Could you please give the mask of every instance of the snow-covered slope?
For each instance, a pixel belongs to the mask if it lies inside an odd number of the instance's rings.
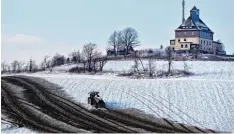
[[[230,81],[224,81],[204,80],[198,79],[190,80],[182,79],[172,80],[174,79],[167,80],[163,79],[159,80],[146,80],[116,79],[98,79],[78,77],[70,77],[65,75],[62,77],[43,77],[48,80],[63,86],[63,89],[78,101],[83,103],[87,103],[87,96],[89,91],[99,91],[101,95],[109,107],[129,107],[138,108],[156,116],[159,117],[167,118],[184,123],[197,125],[203,127],[211,128],[224,131],[232,131],[232,119],[234,110],[232,106],[233,98],[231,91],[234,87],[234,83]]]
[[[88,92],[93,91],[99,91],[101,96],[109,107],[120,107],[137,108],[154,115],[158,117],[161,117],[180,122],[218,130],[227,132],[231,132],[233,128],[234,110],[232,102],[234,102],[234,98],[232,94],[234,89],[234,72],[233,68],[234,64],[233,62],[206,62],[198,61],[194,62],[186,62],[192,68],[189,70],[193,72],[197,75],[185,78],[161,79],[131,79],[119,77],[112,75],[81,75],[59,74],[42,74],[38,73],[30,75],[44,78],[59,85],[78,102],[87,103]],[[134,63],[131,61],[109,61],[104,68],[106,70],[118,71],[129,70]],[[166,65],[166,61],[157,61],[156,68],[161,69],[165,69]],[[183,69],[183,62],[173,62],[173,68],[179,69]],[[147,64],[146,60],[143,64]]]
[[[172,69],[179,69],[183,70],[184,68],[184,64],[187,64],[190,69],[188,70],[190,71],[196,74],[192,77],[198,79],[200,78],[205,79],[203,78],[221,79],[233,79],[234,81],[234,71],[233,66],[234,68],[234,62],[227,62],[219,61],[221,62],[209,61],[184,61],[186,62],[180,61],[173,61],[172,65]],[[104,67],[103,69],[104,71],[121,72],[129,72],[134,64],[134,61],[130,60],[122,60],[118,61],[108,61]],[[166,62],[168,61],[156,61],[154,62],[155,70],[167,70],[168,63]],[[147,68],[148,66],[148,61],[146,60],[142,60],[144,68]],[[142,69],[142,66],[140,62],[139,63],[139,68]]]

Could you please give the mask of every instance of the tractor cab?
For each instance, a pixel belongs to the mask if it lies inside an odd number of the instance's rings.
[[[94,92],[90,92],[89,95],[88,100],[88,104],[89,104],[95,107],[96,108],[105,108],[105,104],[101,97],[99,96],[99,92],[98,92],[92,91]]]

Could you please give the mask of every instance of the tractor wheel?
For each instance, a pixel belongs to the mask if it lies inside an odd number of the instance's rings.
[[[98,108],[99,107],[98,104],[95,104],[95,108]]]
[[[105,108],[105,104],[104,101],[100,101],[98,104],[98,107],[101,108]]]

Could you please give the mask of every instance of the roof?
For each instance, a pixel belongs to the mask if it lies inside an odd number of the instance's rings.
[[[176,30],[176,31],[183,30],[202,30],[206,31],[214,33],[213,32],[200,18],[198,22],[193,21],[191,16],[189,16],[185,22],[184,20],[184,23],[179,26]]]
[[[196,10],[198,10],[195,5],[191,10],[191,11]]]

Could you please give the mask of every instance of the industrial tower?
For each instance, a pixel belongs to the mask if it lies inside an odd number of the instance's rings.
[[[184,23],[185,19],[185,0],[182,0],[182,25]]]

